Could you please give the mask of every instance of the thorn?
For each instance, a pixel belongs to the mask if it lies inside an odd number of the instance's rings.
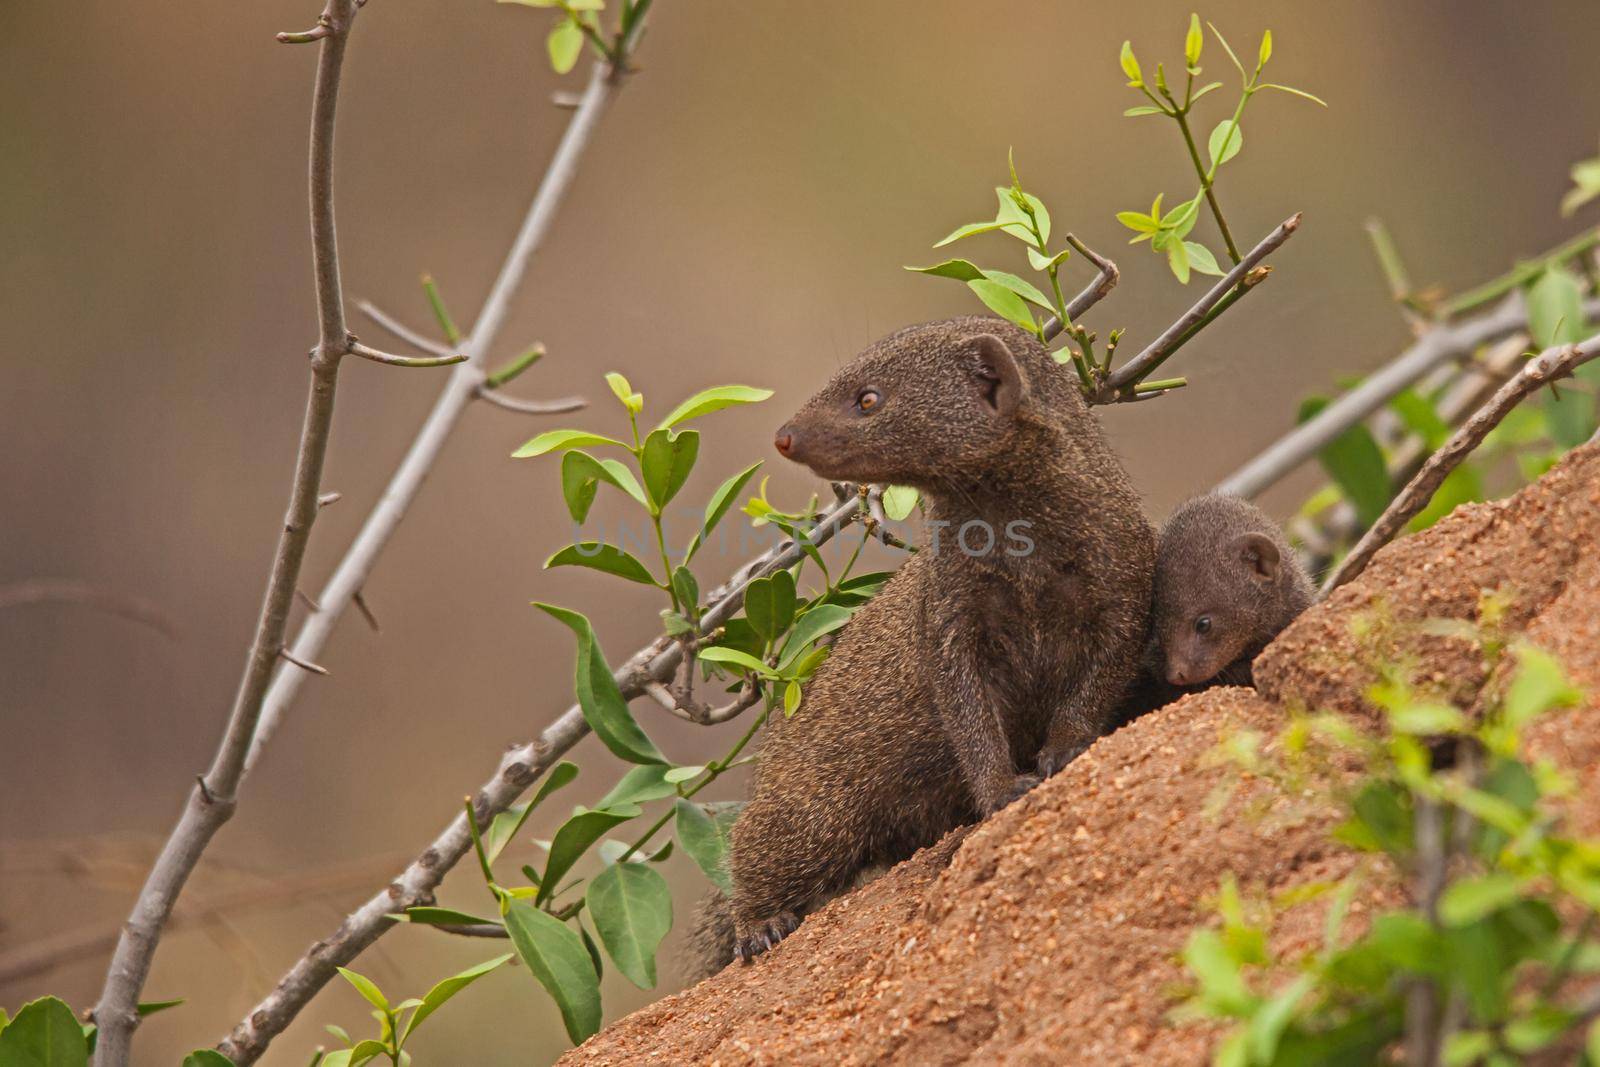
[[[551,94],[551,102],[554,106],[566,110],[575,110],[580,106],[582,98],[580,94],[563,91],[558,91]]]
[[[312,662],[300,658],[293,654],[287,647],[279,649],[279,655],[288,662],[304,670],[326,677],[329,673],[326,668]]]
[[[285,44],[299,44],[312,43],[328,36],[332,33],[332,25],[325,14],[318,17],[317,23],[311,30],[299,32],[280,32],[275,35],[277,42]]]
[[[317,501],[319,508],[331,505],[342,499],[342,493],[337,491],[331,491],[319,495]]]
[[[314,599],[301,588],[296,587],[295,594],[312,612],[320,612],[321,608],[317,601]]]
[[[364,591],[358,590],[353,597],[353,602],[371,628],[376,633],[381,633],[381,628],[375,616],[368,605],[364,597]]]
[[[197,784],[205,803],[210,804],[214,802],[214,798],[208,787],[203,774],[196,774],[196,780]]]

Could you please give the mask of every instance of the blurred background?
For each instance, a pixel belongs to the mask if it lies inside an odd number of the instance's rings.
[[[536,431],[572,423],[615,433],[626,426],[600,375],[625,372],[658,415],[697,388],[736,380],[777,390],[771,402],[705,419],[701,466],[680,501],[702,500],[723,477],[759,457],[770,461],[773,500],[797,506],[818,485],[771,452],[770,431],[845,359],[892,327],[979,308],[961,285],[902,272],[955,225],[991,216],[1008,149],[1057,222],[1118,259],[1124,280],[1090,325],[1127,327],[1132,352],[1195,299],[1144,246],[1129,250],[1114,212],[1189,196],[1193,178],[1169,123],[1121,117],[1138,99],[1116,67],[1120,42],[1178,66],[1188,5],[819,1],[800,6],[657,0],[639,67],[604,123],[515,308],[496,360],[542,339],[551,355],[511,389],[520,396],[589,395],[591,411],[544,421],[479,405],[469,412],[366,590],[383,632],[348,615],[298,702],[184,897],[192,921],[165,939],[146,996],[189,1000],[141,1029],[137,1060],[164,1064],[228,1031],[300,953],[437,832],[500,754],[570,704],[571,635],[527,605],[535,597],[589,612],[614,663],[657,632],[649,591],[540,562],[571,538],[554,461],[507,458]],[[305,143],[315,49],[277,46],[272,33],[310,24],[314,3],[0,5],[0,361],[0,584],[66,578],[156,604],[173,633],[69,604],[0,609],[0,974],[42,950],[55,963],[0,983],[0,1006],[53,991],[80,1009],[94,1002],[116,926],[223,726],[283,512],[315,331],[305,207]],[[1381,363],[1407,340],[1360,226],[1370,214],[1387,219],[1417,281],[1463,287],[1575,231],[1556,211],[1571,162],[1595,152],[1600,102],[1583,80],[1600,43],[1600,8],[1588,1],[1259,4],[1217,0],[1201,11],[1250,56],[1264,26],[1275,31],[1272,76],[1325,97],[1329,110],[1270,93],[1250,105],[1245,150],[1218,185],[1236,235],[1246,247],[1293,211],[1305,211],[1304,230],[1273,259],[1274,278],[1169,364],[1193,384],[1161,402],[1104,411],[1106,425],[1155,519],[1291,427],[1299,398]],[[583,82],[551,74],[543,49],[549,14],[487,1],[371,0],[352,41],[340,113],[338,205],[346,290],[421,326],[429,319],[416,279],[432,271],[462,324],[472,320],[566,119],[549,94]],[[319,589],[409,442],[447,372],[397,370],[347,360],[325,486],[345,495],[317,524],[302,585]],[[419,1062],[547,1063],[566,1046],[554,1007],[523,970],[505,970],[436,1017],[413,1046]],[[489,954],[485,945],[402,928],[357,964],[400,997]],[[363,1030],[366,1005],[336,985],[278,1040],[265,1063],[303,1064],[330,1021]],[[729,744],[640,705],[641,720],[670,755],[687,763]],[[585,773],[564,800],[594,800],[622,768],[591,738],[574,752]],[[1207,131],[1232,106],[1234,71],[1208,39],[1206,73],[1225,81],[1197,125]],[[683,920],[704,879],[681,854],[668,862]],[[458,874],[440,899],[475,910],[488,904],[474,875]],[[608,1018],[652,998],[607,974]],[[1281,516],[1317,481],[1309,469],[1265,501]],[[997,267],[1022,259],[997,236],[962,253]],[[706,553],[701,581],[712,585],[739,561]],[[530,829],[547,836],[566,808],[556,803]],[[362,322],[368,342],[399,346]]]

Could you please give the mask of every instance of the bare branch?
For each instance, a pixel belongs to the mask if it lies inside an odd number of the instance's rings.
[[[546,401],[528,400],[509,397],[497,390],[482,384],[477,391],[477,396],[495,406],[510,411],[524,414],[543,415],[564,413],[584,409],[588,404],[587,399],[579,396],[564,397]]]
[[[305,620],[290,647],[296,655],[313,660],[320,656],[340,618],[370,577],[378,559],[411,506],[455,426],[486,380],[485,361],[508,315],[510,303],[575,178],[580,161],[621,80],[620,72],[603,63],[595,64],[579,108],[574,112],[477,320],[461,349],[469,358],[454,369],[401,464],[318,598],[324,610]],[[271,683],[246,768],[252,768],[305,679],[303,672],[279,670]],[[634,24],[634,40],[644,23],[642,19]],[[625,57],[631,49],[631,40],[622,51]]]
[[[190,792],[185,808],[150,872],[119,939],[94,1016],[99,1029],[94,1062],[101,1067],[122,1067],[130,1058],[132,1034],[139,1021],[136,1006],[162,932],[185,883],[217,830],[231,817],[273,668],[284,649],[287,621],[315,514],[332,419],[339,364],[350,343],[344,317],[334,216],[333,177],[335,119],[341,74],[348,34],[356,12],[356,0],[330,0],[314,32],[322,40],[312,110],[309,171],[311,230],[320,335],[311,359],[311,381],[287,515],[279,540],[258,622],[229,721],[211,766]]]
[[[1096,402],[1109,403],[1132,396],[1131,388],[1156,369],[1180,347],[1232,291],[1245,292],[1265,276],[1257,276],[1253,283],[1246,279],[1262,260],[1286,242],[1298,229],[1301,217],[1297,213],[1279,225],[1251,250],[1190,309],[1141,352],[1108,375],[1096,396]]]
[[[438,356],[449,356],[456,353],[446,345],[431,339],[378,308],[368,300],[357,301],[357,308],[378,326],[397,338],[414,347]]]
[[[254,1063],[270,1043],[334,975],[397,923],[390,915],[412,906],[430,903],[442,879],[472,846],[464,811],[391,883],[347,916],[326,940],[318,941],[283,977],[273,991],[243,1019],[217,1047],[239,1067]],[[508,808],[548,768],[589,732],[580,707],[573,705],[549,724],[534,741],[504,753],[493,776],[480,788],[472,804],[479,825]],[[705,633],[728,621],[740,608],[750,580],[792,565],[804,557],[804,549],[788,538],[737,570],[735,577],[707,595],[710,606],[700,621]],[[662,636],[633,655],[613,675],[625,699],[640,697],[650,682],[666,683],[683,659],[682,645]],[[823,515],[807,540],[819,547],[859,517],[862,498],[853,494]]]
[[[1065,241],[1094,265],[1099,272],[1096,278],[1065,306],[1069,321],[1075,321],[1106,296],[1116,285],[1120,277],[1119,270],[1114,262],[1091,249],[1073,234],[1069,232],[1064,237]],[[1065,326],[1058,316],[1051,316],[1042,327],[1043,340],[1049,341],[1059,334]]]
[[[1513,292],[1493,311],[1481,316],[1435,327],[1413,342],[1401,355],[1369,374],[1366,378],[1227,477],[1213,491],[1252,498],[1286,476],[1351,427],[1367,418],[1434,368],[1477,349],[1481,345],[1526,328],[1527,319],[1520,293]],[[1600,302],[1588,301],[1585,314],[1600,313]]]
[[[1323,595],[1361,574],[1374,554],[1427,505],[1443,480],[1523,398],[1543,386],[1571,374],[1575,368],[1600,355],[1600,334],[1580,344],[1550,348],[1531,360],[1447,441],[1423,466],[1324,584]]]
[[[393,354],[374,349],[351,338],[347,349],[348,353],[368,360],[386,365],[409,368],[432,368],[452,365],[466,362],[468,357],[463,354],[452,354],[443,356],[411,357]]]
[[[142,598],[105,589],[84,581],[65,579],[31,579],[0,588],[0,610],[32,604],[56,603],[80,605],[146,625],[173,639],[176,635],[176,627],[171,618],[152,602]]]

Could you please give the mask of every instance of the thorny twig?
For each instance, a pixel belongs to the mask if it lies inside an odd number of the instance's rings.
[[[1361,573],[1375,553],[1426,506],[1443,480],[1524,397],[1542,387],[1570,374],[1575,368],[1600,355],[1600,334],[1580,344],[1549,348],[1529,361],[1517,374],[1498,389],[1492,398],[1445,443],[1421,468],[1328,579],[1323,588],[1324,596]]]

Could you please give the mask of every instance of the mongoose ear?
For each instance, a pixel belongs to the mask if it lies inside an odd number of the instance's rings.
[[[979,385],[983,401],[1000,416],[1009,417],[1014,413],[1027,391],[1027,382],[1011,350],[998,336],[984,334],[970,339],[969,347],[973,360],[973,372]]]
[[[1238,559],[1246,565],[1259,580],[1271,582],[1277,578],[1281,564],[1281,556],[1277,545],[1264,534],[1252,532],[1240,535],[1233,543]]]

